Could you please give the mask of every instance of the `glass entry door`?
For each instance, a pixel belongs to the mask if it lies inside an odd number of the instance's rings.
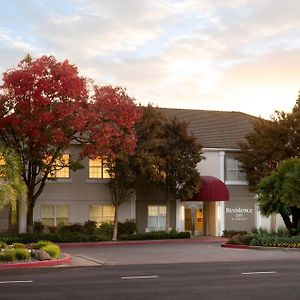
[[[203,204],[201,202],[201,205],[197,203],[197,205],[187,205],[185,208],[185,230],[191,232],[193,237],[194,236],[205,235],[205,216],[203,208]]]

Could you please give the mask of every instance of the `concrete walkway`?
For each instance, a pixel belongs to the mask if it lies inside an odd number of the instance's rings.
[[[72,262],[70,266],[91,266],[114,265],[156,264],[169,263],[171,264],[176,263],[221,262],[235,261],[274,260],[282,260],[299,259],[300,263],[300,252],[296,251],[274,250],[270,249],[265,251],[259,250],[237,249],[221,248],[221,243],[225,239],[205,238],[206,239],[149,241],[104,243],[93,244],[93,246],[75,245],[71,249],[70,245],[63,251],[72,255]]]

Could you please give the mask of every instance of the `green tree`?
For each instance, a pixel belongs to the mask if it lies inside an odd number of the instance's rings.
[[[160,189],[164,194],[168,206],[167,227],[169,227],[170,221],[169,211],[171,202],[177,199],[190,199],[194,193],[198,191],[200,182],[200,176],[196,169],[198,163],[203,157],[201,150],[201,146],[193,135],[188,132],[188,125],[184,122],[175,119],[168,119],[155,107],[149,105],[143,108],[143,116],[140,122],[136,124],[137,144],[134,153],[127,155],[124,153],[115,160],[109,162],[109,166],[112,177],[109,183],[115,209],[115,223],[113,240],[117,240],[117,228],[118,212],[120,204],[128,200],[136,190],[141,194],[148,193],[155,189]]]
[[[163,127],[163,142],[159,149],[158,155],[160,159],[159,171],[163,175],[162,186],[166,202],[167,202],[167,228],[170,228],[170,210],[171,202],[177,199],[186,200],[192,198],[193,194],[199,190],[200,184],[200,175],[196,168],[198,163],[202,160],[203,156],[201,151],[202,147],[197,141],[195,137],[188,131],[188,124],[175,118],[171,118],[166,121]]]
[[[20,159],[12,149],[4,147],[3,145],[0,145],[1,160],[0,169],[0,209],[9,205],[11,208],[10,225],[12,226],[16,225],[17,221],[17,204],[21,201],[25,201],[27,191],[26,186],[22,180],[21,175],[21,166]]]
[[[253,131],[246,136],[246,142],[240,144],[241,152],[239,159],[242,164],[242,170],[246,173],[250,191],[255,192],[257,191],[257,186],[261,179],[268,175],[277,167],[279,162],[300,155],[300,95],[291,113],[277,112],[270,121],[259,119],[254,124]]]
[[[157,171],[156,163],[159,159],[157,156],[157,148],[161,143],[163,117],[159,112],[159,111],[150,105],[146,107],[141,107],[142,113],[142,118],[135,126],[137,138],[137,143],[135,151],[133,153],[123,152],[121,153],[113,159],[108,159],[107,162],[111,178],[108,184],[112,197],[112,202],[115,208],[114,223],[113,240],[117,240],[118,232],[118,214],[120,205],[128,200],[135,192],[137,190],[145,192],[151,190],[150,186],[156,185],[161,181],[162,177]]]
[[[284,222],[291,235],[295,233],[299,229],[300,221],[300,158],[292,158],[287,160],[280,162],[277,168],[269,175],[262,179],[258,186],[258,201],[261,212],[265,216],[269,216],[273,213],[278,213],[281,215]]]

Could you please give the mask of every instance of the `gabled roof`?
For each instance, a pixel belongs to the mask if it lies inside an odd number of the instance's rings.
[[[238,143],[246,141],[244,137],[253,129],[253,122],[259,118],[244,113],[238,112],[214,111],[184,109],[162,108],[158,108],[168,117],[174,116],[188,123],[190,131],[192,132],[204,148],[220,148],[239,149]]]

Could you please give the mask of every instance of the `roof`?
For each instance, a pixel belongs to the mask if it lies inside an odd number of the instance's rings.
[[[163,108],[158,108],[168,117],[174,116],[188,123],[189,129],[195,136],[204,148],[220,148],[239,149],[238,143],[245,141],[245,135],[252,131],[253,127],[253,122],[259,118],[240,112],[214,111],[201,110],[185,109]]]

